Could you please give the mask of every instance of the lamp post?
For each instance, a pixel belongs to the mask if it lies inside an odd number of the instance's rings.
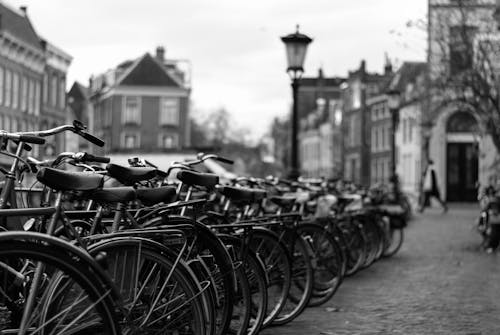
[[[399,194],[399,181],[396,170],[396,130],[398,126],[399,122],[399,117],[400,99],[401,95],[399,91],[395,89],[390,89],[386,94],[388,99],[387,102],[391,115],[392,136],[391,137],[391,159],[392,163],[391,168],[391,179],[393,183],[395,196],[396,200],[398,200]]]
[[[289,174],[289,178],[294,180],[298,178],[300,174],[298,151],[298,95],[299,81],[304,71],[303,66],[308,45],[312,42],[311,38],[299,32],[299,27],[298,25],[295,33],[281,37],[282,42],[285,44],[288,64],[287,71],[291,79],[292,83],[291,83],[293,95],[293,105],[291,122],[292,126],[291,143],[291,165]]]

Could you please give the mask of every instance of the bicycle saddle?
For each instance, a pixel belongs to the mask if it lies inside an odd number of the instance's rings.
[[[238,187],[226,186],[222,186],[217,189],[219,193],[236,202],[253,202],[258,201],[263,199],[267,193],[267,192],[260,190],[256,190],[248,188]]]
[[[177,173],[176,178],[180,181],[188,185],[193,186],[213,187],[219,183],[219,178],[217,175],[209,173],[203,173],[185,170],[181,170]]]
[[[296,199],[296,197],[284,196],[274,196],[269,198],[269,200],[275,204],[281,207],[287,207],[291,206],[295,203]]]
[[[158,176],[158,172],[156,168],[144,167],[127,167],[115,164],[109,164],[105,167],[109,175],[110,176],[116,179],[123,184],[129,186],[133,185],[138,182],[152,179]]]
[[[170,187],[166,187],[150,188],[140,188],[136,190],[137,197],[143,204],[147,206],[151,206],[160,203],[170,203],[176,200],[177,195],[175,187]]]
[[[95,191],[90,194],[89,198],[98,202],[109,203],[125,203],[136,199],[136,193],[134,187],[113,187],[109,188],[105,188],[101,189]]]
[[[68,191],[72,190],[79,191],[88,191],[97,189],[102,187],[104,178],[102,175],[89,172],[73,172],[60,170],[52,168],[42,168],[37,174],[37,180],[52,189],[60,191]]]

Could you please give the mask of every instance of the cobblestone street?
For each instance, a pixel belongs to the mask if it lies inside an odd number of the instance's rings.
[[[289,325],[265,330],[263,334],[267,335],[294,334],[318,334],[322,335],[345,334],[434,334],[475,335],[498,334],[500,329],[500,254],[489,255],[479,250],[480,238],[476,232],[471,230],[471,226],[478,213],[476,207],[469,205],[454,205],[446,215],[432,209],[412,221],[406,232],[406,239],[402,249],[394,258],[382,260],[365,270],[346,280],[332,300],[320,307],[307,309],[301,316]]]

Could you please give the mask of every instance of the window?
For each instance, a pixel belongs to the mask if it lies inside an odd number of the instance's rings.
[[[379,146],[380,150],[384,150],[385,148],[385,127],[383,126],[381,126],[379,130]]]
[[[11,128],[11,132],[15,132],[19,131],[18,127],[18,123],[16,118],[14,118],[12,119]]]
[[[123,133],[122,136],[122,146],[127,149],[134,149],[139,148],[140,144],[139,134],[137,133]]]
[[[7,116],[6,114],[4,121],[4,130],[8,132],[12,131],[11,130],[10,125],[10,116]]]
[[[65,79],[63,78],[62,77],[60,81],[59,98],[59,106],[62,108],[66,107],[65,106],[66,101],[65,100],[66,96],[65,85]]]
[[[28,96],[28,82],[27,78],[23,76],[21,79],[21,100],[20,102],[21,106],[21,110],[25,112],[27,108]]]
[[[40,100],[41,90],[41,86],[39,81],[36,81],[35,84],[35,91],[34,100],[35,98],[34,105],[34,113],[35,115],[39,115],[40,113]]]
[[[2,105],[4,101],[4,71],[3,67],[0,67],[0,105]]]
[[[51,81],[50,94],[51,98],[50,102],[51,106],[57,106],[57,93],[58,89],[57,78],[54,74],[54,76],[52,76]]]
[[[49,74],[45,73],[43,79],[43,103],[46,104],[47,104],[48,100],[48,94],[49,86],[48,79],[48,75]]]
[[[13,73],[13,85],[12,92],[13,96],[12,97],[12,108],[18,109],[19,99],[19,77],[18,73]]]
[[[111,126],[112,122],[112,108],[109,104],[108,108],[104,108],[102,112],[103,118],[103,125],[104,127],[108,127]]]
[[[10,70],[6,70],[5,77],[5,105],[9,107],[11,106],[12,86],[12,73]]]
[[[450,74],[453,75],[457,74],[472,67],[473,57],[473,43],[477,28],[471,26],[462,25],[450,27],[449,57],[449,63]]]
[[[180,108],[179,99],[175,98],[161,98],[160,103],[160,125],[179,125],[179,118]]]
[[[28,98],[28,113],[31,114],[34,112],[35,93],[34,80],[30,79],[29,81]]]
[[[122,116],[122,124],[135,124],[139,125],[141,122],[140,99],[140,97],[132,96],[124,96],[124,106]]]
[[[402,128],[403,139],[402,141],[404,145],[407,141],[407,120],[405,117],[402,121]]]
[[[178,135],[176,134],[161,134],[160,137],[160,147],[165,148],[177,148],[179,144],[178,143]]]

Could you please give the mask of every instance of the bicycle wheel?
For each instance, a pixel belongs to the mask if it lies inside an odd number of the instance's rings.
[[[266,316],[267,306],[267,281],[264,263],[260,260],[256,254],[246,246],[244,244],[241,238],[237,236],[223,234],[225,235],[220,235],[221,240],[232,248],[234,257],[238,267],[240,263],[248,282],[250,291],[250,299],[249,303],[250,317],[249,323],[246,334],[253,335],[259,332]]]
[[[124,332],[136,332],[153,334],[157,333],[188,334],[205,334],[205,313],[202,295],[202,290],[193,273],[185,263],[163,248],[158,248],[150,240],[130,237],[101,241],[89,247],[89,252],[93,254],[106,253],[105,266],[106,272],[119,289],[122,302]]]
[[[292,260],[292,281],[288,297],[285,305],[282,310],[272,323],[272,325],[282,325],[290,322],[300,315],[307,305],[311,296],[313,289],[313,268],[311,262],[311,252],[306,242],[300,235],[288,232],[280,235],[287,246]]]
[[[247,335],[251,314],[251,299],[250,286],[244,269],[243,268],[242,263],[235,267],[235,275],[237,284],[236,291],[233,301],[232,316],[231,321],[226,334],[243,335]]]
[[[384,257],[390,257],[397,253],[400,249],[403,243],[404,239],[404,229],[401,229],[389,228],[387,232],[386,231],[387,247],[384,251],[383,256]]]
[[[360,221],[362,225],[362,229],[366,238],[368,252],[363,264],[361,267],[363,269],[369,267],[376,260],[379,249],[380,243],[381,243],[379,239],[380,237],[374,222],[370,219],[364,216]]]
[[[111,287],[100,281],[92,266],[83,260],[76,257],[77,253],[71,252],[72,246],[67,247],[61,246],[65,242],[59,241],[57,246],[37,241],[38,236],[32,236],[33,240],[9,240],[3,235],[0,245],[0,280],[1,284],[0,305],[0,333],[10,334],[120,334],[115,313],[116,308]],[[54,286],[54,283],[64,284]]]
[[[181,225],[185,225],[193,227],[196,233],[189,239],[189,253],[188,258],[200,255],[205,259],[210,258],[211,260],[206,262],[210,271],[210,280],[214,283],[216,292],[215,308],[216,326],[216,334],[221,335],[226,334],[231,320],[235,287],[236,287],[234,271],[231,258],[223,242],[218,238],[216,234],[205,225],[210,224],[208,216],[201,219],[205,221],[196,221],[187,217],[167,216],[155,218],[143,224],[146,227],[157,227],[163,225],[170,225],[178,227]]]
[[[338,222],[338,226],[341,230],[344,236],[346,242],[347,248],[347,263],[346,276],[349,276],[355,273],[360,268],[363,263],[366,256],[366,240],[358,224],[355,220],[347,219],[349,220],[342,220]]]
[[[313,223],[303,223],[298,226],[298,233],[308,242],[312,252],[312,261],[314,273],[313,280],[313,292],[309,301],[308,306],[318,306],[329,300],[336,292],[342,280],[342,261],[340,248],[335,239],[323,226]]]
[[[250,248],[254,251],[263,262],[266,270],[268,281],[267,289],[268,297],[268,306],[266,316],[262,327],[268,326],[278,315],[285,304],[289,291],[291,283],[291,266],[290,261],[286,247],[283,242],[280,242],[279,237],[273,232],[266,229],[257,228],[252,231]]]

